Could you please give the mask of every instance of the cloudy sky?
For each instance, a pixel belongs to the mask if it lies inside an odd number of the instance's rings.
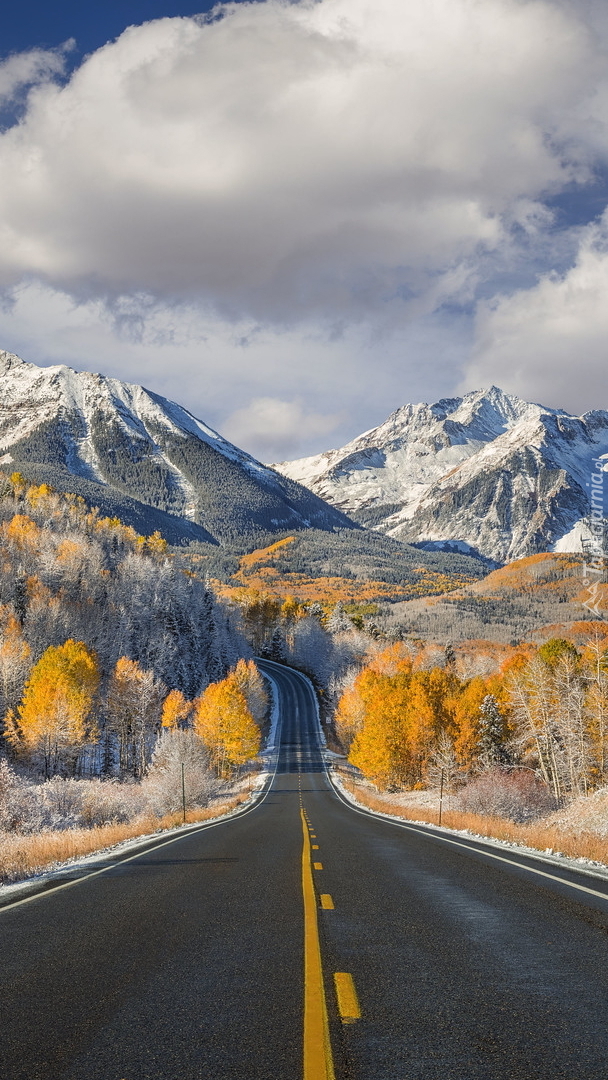
[[[25,0],[3,16],[0,87],[0,346],[42,365],[62,362],[144,384],[181,402],[234,441],[269,462],[340,445],[408,401],[431,400],[493,383],[520,395],[575,411],[608,406],[608,11],[605,0],[262,0],[190,7],[159,0],[37,3]]]

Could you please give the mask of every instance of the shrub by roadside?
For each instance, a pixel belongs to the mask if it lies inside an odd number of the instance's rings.
[[[467,783],[458,793],[455,802],[455,810],[485,816],[505,818],[513,822],[522,823],[531,822],[544,817],[557,809],[557,803],[550,790],[530,770],[518,769],[508,770],[501,767],[496,767],[487,770]]]

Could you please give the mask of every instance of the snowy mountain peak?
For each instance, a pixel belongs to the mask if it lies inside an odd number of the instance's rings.
[[[474,551],[498,562],[569,544],[579,549],[590,513],[588,484],[593,458],[608,457],[608,412],[596,410],[581,417],[526,401],[494,386],[454,398],[445,398],[433,404],[406,405],[393,412],[383,424],[360,435],[345,446],[314,457],[278,464],[275,469],[303,484],[362,523],[412,543]]]
[[[292,529],[356,527],[347,518],[302,487],[252,458],[181,406],[141,386],[94,373],[78,372],[64,365],[41,368],[7,352],[0,352],[0,466],[20,467],[28,477],[51,481],[58,489],[80,493],[91,503],[131,521],[140,531],[158,528],[173,539],[215,539],[227,536]]]

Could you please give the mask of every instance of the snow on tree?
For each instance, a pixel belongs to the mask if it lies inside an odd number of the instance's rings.
[[[236,685],[243,695],[246,701],[248,709],[257,725],[261,728],[265,721],[267,715],[269,699],[264,681],[254,661],[241,659],[237,662],[234,672],[234,679]]]
[[[144,785],[144,794],[150,806],[159,814],[182,810],[183,801],[182,780],[182,765],[186,804],[187,809],[206,806],[210,797],[217,788],[217,781],[210,767],[210,757],[203,741],[195,731],[191,730],[164,730],[160,734],[155,745],[148,773]]]
[[[494,695],[488,694],[484,697],[479,709],[478,737],[479,759],[487,767],[508,764],[510,759],[505,743],[505,723]]]
[[[339,601],[335,605],[331,614],[326,623],[326,629],[333,634],[352,630],[353,625],[351,621],[345,613],[343,604]]]
[[[110,681],[106,705],[108,728],[117,738],[119,771],[121,776],[131,775],[140,780],[145,773],[155,740],[161,725],[162,707],[166,692],[164,684],[156,678],[153,671],[143,669],[138,662],[123,655],[117,662]]]
[[[22,628],[16,616],[12,614],[8,608],[4,607],[1,612],[6,618],[0,634],[0,716],[4,716],[8,710],[16,707],[21,697],[24,684],[31,668],[31,649],[23,635]]]

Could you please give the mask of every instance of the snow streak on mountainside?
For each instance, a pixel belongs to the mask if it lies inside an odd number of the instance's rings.
[[[0,351],[0,467],[23,470],[30,479],[53,483],[59,490],[76,492],[106,513],[115,513],[143,533],[159,528],[169,541],[240,539],[259,532],[356,527],[349,520],[304,487],[280,475],[228,442],[182,407],[138,386],[96,374],[77,372],[65,366],[42,368]]]
[[[524,401],[494,387],[432,404],[406,405],[391,415],[384,424],[359,436],[341,449],[273,466],[282,474],[308,486],[312,491],[363,523],[406,542],[477,553],[501,563],[545,550],[581,551],[581,540],[590,535],[586,522],[590,514],[590,485],[595,461],[600,457],[608,463],[608,411],[593,411],[580,417]]]

